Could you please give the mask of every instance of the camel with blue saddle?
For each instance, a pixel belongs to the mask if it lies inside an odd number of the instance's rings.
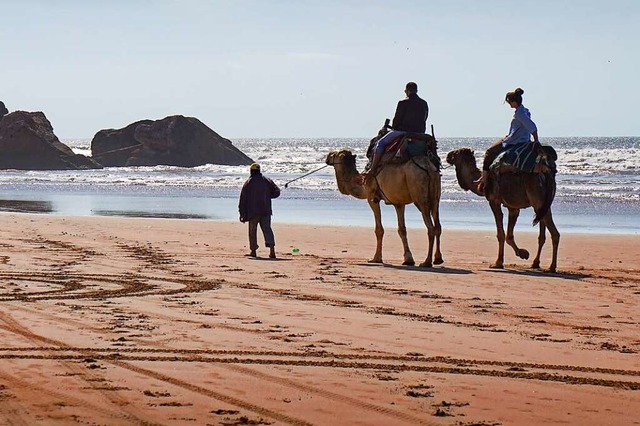
[[[477,181],[481,174],[476,164],[474,153],[470,148],[461,148],[449,152],[446,159],[447,163],[455,166],[458,183],[462,189],[471,191],[477,195],[485,197],[489,203],[495,219],[499,246],[497,260],[489,267],[502,269],[504,265],[504,241],[512,247],[516,255],[523,259],[529,259],[529,252],[515,244],[514,229],[521,209],[533,207],[535,214],[533,225],[539,224],[538,246],[537,253],[532,263],[531,268],[540,268],[540,257],[546,238],[545,234],[548,228],[552,242],[552,260],[549,268],[550,272],[556,272],[558,250],[560,235],[553,220],[551,208],[556,192],[556,154],[553,148],[535,143],[528,143],[513,147],[500,154],[492,164],[488,180],[483,192],[478,187]],[[508,209],[508,221],[506,237],[503,225],[503,205]]]

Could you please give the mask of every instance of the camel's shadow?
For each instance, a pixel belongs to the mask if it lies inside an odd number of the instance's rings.
[[[390,268],[399,270],[408,271],[414,271],[428,273],[448,274],[459,275],[473,274],[475,272],[465,269],[436,266],[438,267],[429,267],[431,268],[417,266],[397,265],[385,263],[366,263],[358,263],[359,266],[380,267]]]
[[[529,269],[525,270],[517,269],[494,269],[489,268],[481,270],[485,272],[490,272],[510,274],[537,277],[554,278],[572,280],[579,280],[591,277],[591,274],[585,274],[573,272],[550,272],[546,270],[540,269]]]

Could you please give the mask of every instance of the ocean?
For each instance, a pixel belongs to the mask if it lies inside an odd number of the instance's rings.
[[[114,168],[85,171],[28,171],[0,170],[0,211],[11,211],[79,216],[93,215],[205,219],[210,220],[238,220],[237,203],[240,189],[248,174],[248,167],[207,165],[194,168],[185,168],[165,166]],[[640,234],[640,137],[560,137],[543,139],[543,143],[552,145],[558,153],[557,193],[552,209],[559,232],[626,234]],[[358,155],[358,169],[364,168],[368,138],[340,138],[268,139],[253,138],[233,140],[234,145],[261,164],[263,173],[273,179],[282,189],[282,196],[274,201],[274,223],[290,223],[350,226],[373,226],[373,216],[366,202],[338,193],[333,170],[330,166],[284,187],[285,183],[323,165],[328,152],[347,147]],[[486,200],[458,187],[453,168],[442,169],[441,221],[444,229],[464,229],[495,230],[494,220]],[[443,161],[449,151],[461,147],[474,148],[479,165],[485,148],[497,138],[478,137],[474,138],[439,138],[439,154]],[[90,139],[63,139],[76,153],[90,155]],[[416,208],[410,205],[407,209],[407,227],[424,228],[422,220]],[[531,226],[532,208],[522,211],[516,230],[538,231]],[[396,227],[395,211],[392,206],[383,206],[383,222],[390,230]]]

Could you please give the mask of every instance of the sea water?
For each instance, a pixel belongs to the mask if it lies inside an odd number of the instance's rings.
[[[240,190],[248,175],[248,166],[205,165],[193,168],[165,166],[110,168],[82,171],[28,171],[0,170],[0,210],[9,211],[39,212],[62,215],[99,215],[234,220],[238,218],[237,203]],[[561,232],[580,232],[640,234],[640,137],[565,137],[544,139],[543,143],[552,145],[558,153],[557,193],[552,209],[556,223]],[[322,166],[329,151],[347,148],[357,155],[358,169],[364,168],[368,138],[335,138],[267,139],[234,139],[233,144],[261,165],[263,173],[273,179],[282,189],[282,196],[274,201],[274,222],[350,226],[372,226],[372,214],[366,202],[338,193],[333,168],[328,167],[283,187],[285,183]],[[494,220],[486,200],[459,188],[453,168],[443,168],[442,174],[441,221],[444,229],[495,229]],[[444,159],[450,150],[462,147],[474,148],[479,165],[484,151],[495,138],[439,138],[439,153],[445,167]],[[90,139],[63,139],[76,153],[90,155]],[[413,228],[425,227],[415,206],[407,206],[407,226]],[[521,211],[518,229],[531,230],[532,208]],[[383,221],[386,226],[395,227],[395,211],[392,206],[384,206]]]

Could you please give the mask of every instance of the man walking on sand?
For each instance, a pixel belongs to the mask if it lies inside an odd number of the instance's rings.
[[[271,222],[272,208],[271,199],[276,198],[280,195],[280,190],[276,184],[270,179],[262,175],[260,165],[254,162],[250,167],[250,177],[244,184],[240,195],[239,206],[240,221],[243,223],[248,222],[250,253],[250,257],[257,257],[256,251],[259,247],[257,241],[257,226],[260,225],[264,236],[265,246],[270,248],[269,258],[275,259],[275,240],[273,231],[271,227]]]

